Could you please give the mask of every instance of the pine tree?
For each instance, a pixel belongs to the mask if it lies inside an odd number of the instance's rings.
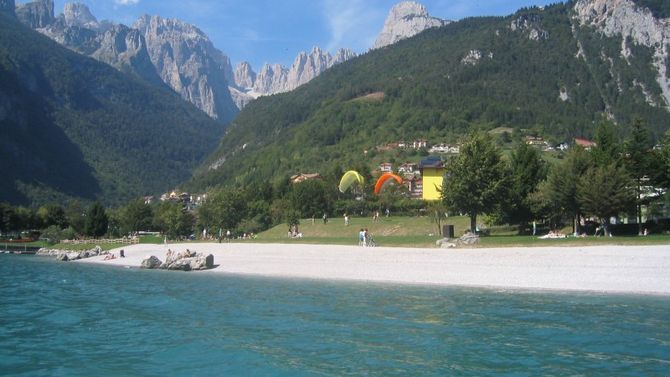
[[[107,232],[108,226],[108,217],[103,206],[99,202],[95,202],[88,210],[85,223],[84,232],[87,236],[91,236],[96,238],[103,236]]]
[[[624,168],[613,163],[606,166],[597,166],[587,171],[577,182],[577,201],[586,214],[594,216],[600,219],[605,226],[605,232],[609,233],[608,227],[610,218],[628,210],[634,205],[635,201],[634,186],[628,174]]]
[[[642,214],[641,210],[642,204],[642,187],[644,179],[648,179],[651,172],[651,144],[647,129],[642,120],[638,118],[634,122],[632,126],[631,137],[626,141],[625,148],[626,155],[624,161],[628,172],[630,176],[635,182],[636,212],[637,221],[641,232],[642,222]]]

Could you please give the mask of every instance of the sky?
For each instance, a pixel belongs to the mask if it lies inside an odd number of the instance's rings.
[[[400,0],[77,0],[87,5],[99,21],[105,19],[130,26],[142,14],[157,15],[166,18],[176,18],[194,25],[207,34],[215,46],[229,56],[233,65],[247,60],[256,72],[265,63],[279,63],[289,67],[299,51],[310,51],[314,45],[333,53],[339,48],[348,48],[357,53],[365,52],[372,46],[383,25],[389,10]],[[473,16],[502,16],[511,14],[520,8],[535,5],[540,6],[558,2],[558,0],[424,0],[420,1],[432,16],[444,19],[455,20]],[[64,4],[73,0],[55,0],[55,14],[61,14]]]

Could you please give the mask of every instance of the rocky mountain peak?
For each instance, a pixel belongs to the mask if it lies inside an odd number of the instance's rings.
[[[670,109],[670,68],[669,64],[670,50],[670,19],[656,19],[649,9],[636,5],[632,0],[579,0],[574,4],[575,17],[580,24],[594,27],[600,32],[609,37],[618,36],[622,37],[621,54],[624,58],[630,54],[627,44],[629,40],[636,44],[648,47],[653,51],[653,64],[657,71],[657,80],[662,90],[666,108]]]
[[[356,55],[354,52],[349,49],[343,48],[341,48],[337,50],[335,55],[333,59],[333,65],[341,63],[355,57]]]
[[[54,5],[53,0],[39,0],[32,2],[18,5],[16,8],[16,15],[22,23],[34,29],[39,28],[44,28],[53,22],[55,18],[54,15]]]
[[[89,9],[85,4],[79,3],[65,3],[63,13],[64,21],[67,26],[77,26],[95,30],[99,29],[100,25],[95,16],[93,16]],[[52,4],[52,10],[53,8],[53,2]]]
[[[256,75],[251,66],[248,62],[244,61],[237,64],[234,74],[234,81],[236,86],[240,88],[252,88],[256,79]]]
[[[406,1],[397,4],[391,9],[384,24],[383,28],[376,40],[373,48],[380,48],[394,43],[398,41],[415,35],[428,28],[439,27],[451,22],[433,17],[429,15],[425,7],[420,3],[412,1]]]
[[[138,30],[143,36],[146,42],[148,54],[158,74],[165,83],[186,100],[192,103],[212,117],[228,121],[238,111],[231,98],[228,87],[229,83],[234,83],[234,77],[229,58],[219,50],[215,48],[207,36],[198,28],[190,24],[174,19],[165,19],[158,16],[152,16],[144,15],[133,24],[133,28]]]

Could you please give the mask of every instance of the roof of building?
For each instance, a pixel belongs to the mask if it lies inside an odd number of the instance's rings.
[[[444,165],[442,160],[441,157],[437,156],[427,156],[419,162],[419,167],[420,169],[429,168],[442,168]]]

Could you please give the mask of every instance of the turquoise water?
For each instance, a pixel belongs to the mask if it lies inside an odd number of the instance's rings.
[[[670,298],[523,292],[261,278],[115,268],[56,262],[44,257],[0,255],[0,375],[22,376],[191,376],[268,375],[283,376],[372,375],[395,376],[420,375],[596,375],[611,376],[670,375]]]

